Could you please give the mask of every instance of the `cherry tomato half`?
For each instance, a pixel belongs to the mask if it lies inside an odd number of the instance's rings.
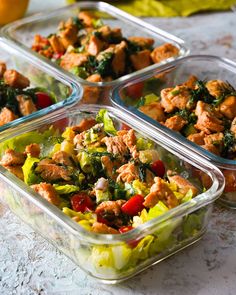
[[[165,173],[165,168],[164,163],[160,160],[158,160],[154,162],[151,165],[151,170],[156,174],[154,175],[161,177],[162,179]]]
[[[47,107],[51,105],[52,105],[52,100],[49,94],[48,94],[44,92],[36,92],[35,94],[37,98],[36,105],[36,106],[38,109],[42,109]]]
[[[128,86],[127,86],[126,90],[126,94],[130,97],[136,99],[140,98],[142,96],[144,87],[144,82],[138,82],[138,83]]]
[[[137,194],[133,196],[124,204],[123,204],[121,208],[122,212],[128,215],[133,216],[137,215],[144,207],[143,203],[144,201],[144,197],[141,195]]]
[[[72,196],[71,201],[72,206],[73,210],[78,212],[82,212],[82,213],[86,211],[92,210],[94,205],[92,200],[91,199],[86,193],[82,192],[81,192]]]

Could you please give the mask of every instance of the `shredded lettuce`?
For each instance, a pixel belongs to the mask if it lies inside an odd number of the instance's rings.
[[[183,237],[186,238],[193,236],[201,229],[203,224],[205,213],[205,211],[203,210],[199,210],[198,212],[188,215],[184,218],[183,227]]]
[[[53,186],[58,194],[67,194],[79,191],[80,190],[79,186],[71,185],[67,184],[63,185],[53,184]]]
[[[103,109],[101,109],[97,115],[96,117],[96,121],[99,123],[103,123],[104,124],[104,128],[105,132],[112,135],[116,135],[117,131],[114,126],[112,119],[110,118],[107,110]]]
[[[146,183],[144,183],[140,181],[137,179],[132,182],[132,186],[135,192],[135,194],[140,194],[145,196],[150,192],[150,188],[147,187]]]
[[[150,93],[150,94],[145,95],[145,101],[144,105],[149,105],[149,104],[160,100],[160,98],[156,95],[154,93]]]
[[[41,179],[38,175],[36,175],[33,168],[34,168],[34,164],[39,162],[40,160],[37,158],[33,158],[35,157],[28,156],[23,166],[22,167],[24,178],[24,182],[29,185],[40,183]]]
[[[169,211],[169,208],[161,201],[159,201],[154,207],[150,208],[150,209],[148,213],[147,220],[150,220],[159,216]]]
[[[138,151],[143,150],[148,150],[152,148],[153,148],[154,144],[151,140],[142,138],[141,136],[140,138],[138,138],[136,142],[136,146],[138,150]]]

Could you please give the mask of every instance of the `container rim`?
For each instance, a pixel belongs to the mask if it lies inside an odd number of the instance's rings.
[[[111,115],[120,121],[129,122],[130,126],[142,134],[146,134],[152,140],[163,146],[167,150],[195,166],[203,171],[211,177],[213,183],[210,189],[200,194],[188,202],[182,204],[170,210],[166,213],[139,226],[133,230],[120,235],[102,234],[97,234],[86,230],[67,216],[59,209],[42,198],[38,198],[37,193],[14,175],[7,171],[4,167],[0,166],[0,177],[5,182],[19,191],[31,202],[48,214],[57,222],[68,229],[70,232],[88,242],[96,244],[115,244],[124,242],[128,239],[136,239],[145,234],[154,227],[163,222],[168,220],[177,218],[190,213],[213,202],[222,192],[224,188],[224,179],[223,175],[219,169],[206,160],[192,153],[185,148],[178,145],[170,139],[157,132],[149,126],[144,125],[142,120],[138,120],[119,110],[108,106],[85,105],[76,110],[68,110],[66,114],[61,110],[56,113],[45,115],[43,118],[35,120],[11,131],[4,139],[0,139],[0,143],[15,136],[31,131],[43,124],[51,123],[54,120],[61,119],[67,116],[82,113],[88,114],[95,113],[102,108],[107,109]]]
[[[145,80],[154,76],[175,68],[182,64],[186,63],[193,60],[201,62],[202,61],[208,61],[217,62],[220,66],[229,70],[236,74],[236,62],[233,61],[227,58],[221,57],[214,55],[189,55],[169,63],[161,66],[157,69],[149,71],[141,75],[137,75],[134,79],[130,79],[124,83],[117,86],[111,91],[110,98],[113,105],[124,111],[126,111],[136,117],[140,117],[148,123],[159,132],[171,138],[180,144],[192,150],[191,151],[200,155],[209,161],[213,162],[213,164],[220,168],[236,170],[236,160],[232,160],[228,159],[215,155],[194,143],[188,140],[183,136],[156,121],[150,117],[141,112],[134,107],[130,106],[126,106],[119,94],[123,88],[128,86]]]
[[[69,87],[71,91],[70,95],[65,99],[50,106],[46,108],[37,111],[31,114],[17,119],[1,126],[0,127],[0,137],[4,137],[4,132],[8,131],[8,129],[13,127],[19,124],[33,119],[44,115],[60,108],[66,108],[74,105],[79,102],[82,98],[83,94],[83,88],[71,79],[66,77],[61,73],[59,71],[55,71],[46,65],[38,63],[38,61],[32,57],[23,50],[19,48],[12,42],[4,39],[0,36],[0,46],[3,50],[7,51],[15,56],[21,57],[25,60],[30,64],[52,77],[56,80]]]
[[[115,7],[110,4],[103,2],[82,1],[74,4],[65,6],[45,13],[40,13],[27,17],[4,26],[0,31],[3,37],[10,40],[29,54],[39,61],[47,63],[49,67],[56,69],[72,79],[76,83],[80,83],[88,86],[111,87],[127,80],[127,79],[135,77],[138,74],[142,74],[149,70],[154,69],[162,65],[172,61],[180,58],[189,54],[190,50],[185,46],[185,41],[180,38],[154,26]],[[68,10],[73,9],[80,9],[78,8],[86,9],[96,9],[103,12],[107,13],[119,20],[127,22],[136,27],[151,34],[157,38],[167,42],[173,43],[179,48],[180,52],[178,57],[171,57],[166,59],[158,64],[154,64],[148,67],[123,76],[115,80],[108,82],[90,82],[74,75],[68,71],[65,70],[50,60],[43,56],[35,52],[17,40],[13,36],[13,32],[18,29],[18,28],[30,23],[36,23],[41,21],[45,21],[51,18],[59,15]]]

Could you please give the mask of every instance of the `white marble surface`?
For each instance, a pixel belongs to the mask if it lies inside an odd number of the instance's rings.
[[[123,295],[140,294],[175,295],[223,295],[236,295],[236,211],[223,209],[216,204],[208,231],[201,241],[180,253],[133,278],[121,284],[113,286],[103,285],[88,276],[66,257],[22,222],[10,212],[0,206],[0,295],[7,295],[20,294],[25,295],[47,294],[52,295],[72,295],[76,294],[83,295],[111,295],[116,294]],[[229,12],[205,14],[184,18],[162,19],[146,19],[150,22],[187,40],[193,53],[212,54],[225,56],[236,60],[236,16]],[[39,10],[39,1],[33,1],[28,14]],[[55,5],[56,0],[52,1],[47,0],[48,5]],[[40,2],[45,5],[44,1]]]

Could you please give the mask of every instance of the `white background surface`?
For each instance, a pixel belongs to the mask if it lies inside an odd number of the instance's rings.
[[[216,205],[209,227],[208,231],[200,242],[167,260],[131,279],[121,284],[113,286],[104,285],[89,277],[72,262],[11,213],[0,206],[0,295],[11,295],[15,294],[30,295],[40,294],[71,295],[77,294],[108,295],[116,294],[123,295],[140,294],[175,295],[236,295],[236,211],[224,209]],[[223,13],[203,14],[186,18],[160,19],[146,19],[150,22],[186,40],[193,53],[212,54],[225,56],[236,60],[236,16],[231,12],[221,12]],[[46,11],[50,8],[55,8],[65,2],[56,0],[33,0],[30,5],[28,14],[42,10]]]

